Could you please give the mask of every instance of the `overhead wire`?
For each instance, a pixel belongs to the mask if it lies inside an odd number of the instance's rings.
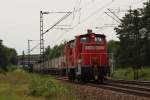
[[[73,16],[74,17],[74,13],[76,12],[76,8],[77,10],[80,6],[82,0],[77,0],[75,3],[73,12],[71,13]],[[70,26],[73,22],[74,18],[73,19],[71,23],[70,21]],[[65,30],[63,28],[60,30]],[[45,33],[49,31],[48,29]],[[72,28],[67,28],[70,29]],[[69,13],[69,15],[70,15],[70,14]],[[67,14],[67,16],[68,16],[68,15]],[[51,28],[50,27],[50,29],[51,29]],[[60,37],[60,36],[59,35],[59,37]],[[54,44],[54,41],[53,42]]]
[[[121,24],[121,22],[117,20],[117,19],[110,15],[106,12],[104,13],[106,14],[114,20],[120,24]]]
[[[62,34],[58,37],[60,38],[58,38],[54,41],[51,43],[55,43],[55,41],[59,40],[59,39],[63,37],[61,36],[68,34],[68,32],[73,31],[75,28],[84,23],[90,18],[96,15],[97,13],[98,15],[98,12],[102,11],[102,10],[111,5],[114,1],[110,1],[112,2],[109,2],[103,6],[91,13],[90,15],[80,22],[80,25],[79,23],[73,26],[71,30],[70,30],[64,34]],[[80,1],[79,5],[81,3]],[[78,5],[77,9],[79,7]]]
[[[53,28],[62,21],[66,18],[71,14],[73,13],[71,12],[69,12],[66,14],[58,21],[52,26],[43,33],[44,34],[45,34]]]
[[[110,1],[112,2],[109,2],[103,6],[96,10],[83,20],[80,22],[80,25],[79,23],[73,26],[72,29],[65,34],[62,34],[58,37],[61,37],[56,40],[60,40],[58,39],[62,38],[62,36],[68,34],[68,32],[73,31],[75,28],[84,23],[90,18],[96,15],[97,13],[98,15],[98,12],[102,11],[102,10],[111,5],[114,1]],[[53,41],[53,43],[54,43],[54,42]]]
[[[72,13],[73,17],[73,20],[71,22],[70,20],[70,25],[72,26],[74,20],[75,16],[75,15],[79,9],[81,4],[82,0],[77,0],[75,3]],[[63,34],[62,34],[57,38],[61,38]],[[51,43],[55,43],[55,41],[59,40],[57,39],[55,40]],[[63,28],[62,30],[64,30]],[[70,28],[71,29],[73,28]],[[65,32],[66,32],[66,31],[65,30]],[[69,29],[69,28],[68,28],[68,29]]]
[[[81,0],[77,0],[73,8],[73,20],[75,18],[75,14],[76,14],[80,6],[81,2]]]
[[[111,2],[105,5],[99,9],[95,11],[83,20],[79,23],[73,26],[73,28],[64,35],[66,35],[68,32],[72,31],[77,27],[85,22],[90,18],[102,10],[106,7],[113,3],[115,1],[113,0]],[[77,0],[75,4],[73,14],[74,14],[75,11],[80,8],[81,0]],[[61,36],[65,34],[61,34],[59,37],[59,38],[63,37]],[[141,3],[142,2],[139,2],[135,4]],[[76,17],[75,16],[75,15],[72,16]],[[76,8],[76,9],[75,10],[75,8]],[[73,21],[72,22],[73,24]],[[58,39],[57,38],[57,40],[58,40]],[[54,43],[54,42],[53,41],[53,43]]]
[[[33,47],[30,51],[31,52],[37,48],[40,44],[39,42],[38,44]]]
[[[121,19],[118,17],[115,12],[111,11],[111,9],[108,9],[109,12],[112,13],[115,17],[114,17],[110,15],[106,11],[105,14],[106,14],[110,17],[115,21],[118,22],[120,24],[121,23]],[[145,0],[141,0],[135,3],[132,3],[132,5],[136,5],[142,2],[141,1],[143,1],[144,2]],[[127,10],[124,10],[120,12],[124,12],[124,13],[127,12]],[[116,26],[112,26],[112,27],[116,27]],[[117,17],[115,18],[115,17]],[[116,19],[116,18],[118,18]],[[118,19],[118,20],[117,20]]]
[[[77,25],[73,26],[73,29],[72,30],[78,26],[79,25],[83,24],[84,23],[90,18],[94,16],[104,9],[108,6],[109,6],[113,3],[111,2],[110,2],[105,5],[101,7],[92,13],[83,20],[82,20],[80,24],[75,24]]]

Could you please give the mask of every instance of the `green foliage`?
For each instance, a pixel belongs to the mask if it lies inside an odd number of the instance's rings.
[[[29,86],[28,95],[35,96],[41,96],[45,97],[46,100],[64,100],[62,99],[66,100],[70,100],[72,98],[71,94],[67,88],[68,87],[66,87],[62,85],[57,81],[51,78],[44,76],[35,75],[31,81],[31,84]],[[61,97],[65,97],[67,99],[65,99]]]
[[[32,74],[20,69],[17,69],[17,70],[10,72],[6,72],[6,75],[0,74],[0,100],[74,100],[74,96],[71,94],[69,86],[65,85],[64,85],[58,81],[54,79],[50,76],[40,75],[32,73]]]
[[[6,87],[4,88],[0,88],[0,100],[22,100],[20,96],[19,98],[14,92],[15,92],[13,88],[15,87],[11,87],[13,86],[6,84],[5,86],[4,84],[0,86],[0,87],[4,86],[2,87]]]
[[[15,49],[10,48],[6,47],[1,43],[0,44],[0,68],[6,71],[8,70],[7,67],[9,65],[16,65],[17,63],[17,54]]]
[[[130,68],[119,68],[121,69],[117,69],[112,75],[113,78],[116,79],[123,79],[130,80],[134,80],[134,69]],[[141,80],[150,81],[150,68],[146,67],[144,67],[138,70],[138,74],[139,80]]]
[[[24,89],[28,87],[25,84],[29,83],[29,78],[27,73],[19,69],[16,70],[11,72],[6,72],[5,76],[4,74],[0,74],[0,100],[26,100],[24,94],[25,94],[25,90]]]
[[[113,78],[118,79],[132,80],[133,80],[133,70],[131,68],[127,68],[125,69],[118,69],[112,74]]]
[[[18,66],[16,65],[12,65],[9,67],[7,67],[8,71],[14,71],[18,69]]]
[[[64,44],[59,44],[61,45],[55,45],[52,49],[49,45],[46,49],[45,52],[45,54],[48,59],[52,59],[60,56],[63,56],[64,50]]]
[[[113,59],[116,66],[118,66],[118,60],[119,60],[118,56],[119,48],[119,43],[121,42],[117,41],[111,40],[108,42],[108,53],[114,54],[113,55]],[[111,58],[110,57],[110,59],[111,59]]]
[[[150,64],[149,60],[150,58],[150,51],[149,53],[150,47],[150,11],[150,4],[148,1],[146,4],[145,2],[145,7],[141,9],[136,9],[134,10],[130,9],[128,13],[125,15],[121,21],[121,24],[116,28],[115,29],[120,40],[119,46],[119,50],[118,55],[119,61],[118,59],[119,66],[123,66],[123,67],[127,66],[139,68],[142,66],[149,66]]]
[[[144,68],[142,68],[139,73],[139,75],[140,79],[145,80],[146,80],[150,81],[150,68],[146,67]]]

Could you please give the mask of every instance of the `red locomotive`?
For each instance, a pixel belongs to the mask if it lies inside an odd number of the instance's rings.
[[[68,71],[68,76],[70,80],[78,79],[81,80],[98,80],[103,81],[105,75],[106,76],[108,74],[109,70],[109,63],[107,51],[107,44],[106,40],[105,35],[101,34],[96,34],[92,33],[92,30],[88,30],[88,33],[83,35],[76,36],[75,40],[72,40],[68,42],[65,46],[65,50],[64,54],[65,60],[65,67]]]
[[[65,44],[64,55],[63,59],[60,59],[56,62],[55,60],[57,66],[53,65],[52,66],[53,60],[47,62],[45,62],[50,64],[44,64],[47,65],[45,70],[55,69],[58,70],[64,75],[68,75],[68,77],[70,80],[74,80],[76,79],[85,81],[90,80],[95,80],[100,81],[102,82],[104,78],[109,72],[109,62],[107,50],[107,42],[105,36],[106,35],[92,33],[92,30],[88,30],[87,34],[80,35],[75,37],[75,39],[70,41]],[[36,69],[35,67],[39,65],[37,65],[33,68]]]

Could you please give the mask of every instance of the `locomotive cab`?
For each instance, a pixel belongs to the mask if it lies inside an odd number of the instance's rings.
[[[85,80],[94,80],[101,81],[101,83],[106,75],[107,75],[109,67],[108,65],[107,44],[105,37],[105,35],[101,34],[96,34],[91,32],[93,31],[89,30],[88,29],[88,33],[83,35],[77,36],[76,39],[75,49],[76,67],[76,76],[78,79]]]

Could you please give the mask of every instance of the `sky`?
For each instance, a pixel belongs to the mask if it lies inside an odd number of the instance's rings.
[[[15,48],[20,56],[20,53],[21,55],[23,50],[27,53],[28,42],[26,41],[31,40],[39,40],[40,36],[40,11],[59,12],[69,11],[73,12],[71,15],[64,20],[57,26],[54,28],[72,28],[68,30],[53,29],[44,35],[45,45],[45,47],[49,45],[52,47],[65,41],[71,40],[72,39],[77,35],[86,33],[87,29],[92,29],[94,33],[99,33],[104,34],[107,36],[107,40],[118,40],[118,39],[114,30],[114,27],[104,27],[104,26],[112,24],[116,26],[119,24],[104,13],[104,12],[108,12],[108,9],[115,11],[117,15],[121,18],[129,8],[131,6],[132,9],[139,8],[143,6],[141,3],[147,1],[145,0],[0,0],[0,39],[2,39],[4,44],[5,45],[11,48]],[[53,25],[61,18],[66,14],[62,14],[54,13],[52,14],[44,15],[44,31],[51,27]],[[31,41],[30,44],[31,48],[38,44],[38,41]],[[39,53],[39,48],[35,49],[32,53],[35,54]],[[62,25],[68,25],[66,26],[60,26]]]

